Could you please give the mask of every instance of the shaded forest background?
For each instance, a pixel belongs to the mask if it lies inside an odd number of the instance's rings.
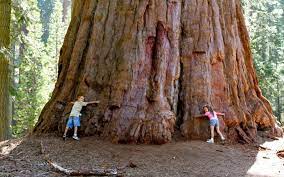
[[[12,109],[11,134],[15,137],[21,136],[31,131],[38,118],[41,110],[50,97],[57,78],[57,63],[59,56],[61,46],[70,21],[70,17],[72,6],[71,0],[12,0],[11,33],[11,37],[10,48],[7,52],[10,60],[10,72],[11,80],[10,93],[12,96]],[[243,0],[243,7],[247,25],[250,35],[255,67],[257,71],[260,86],[265,97],[271,102],[274,113],[280,122],[284,122],[284,0]]]
[[[12,136],[20,136],[29,132],[33,127],[36,122],[42,108],[49,98],[54,87],[57,76],[57,63],[59,56],[60,49],[70,21],[71,11],[71,0],[12,0],[11,21],[11,46],[10,50],[11,78],[12,81],[10,89],[12,96]]]

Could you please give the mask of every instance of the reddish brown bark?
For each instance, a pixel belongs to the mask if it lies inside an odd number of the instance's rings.
[[[231,141],[253,142],[258,130],[269,130],[270,134],[279,135],[283,133],[275,127],[275,121],[270,104],[261,94],[253,65],[248,36],[239,0],[232,1],[210,0],[193,1],[189,0],[138,0],[121,1],[115,0],[95,1],[81,0],[73,10],[72,19],[61,52],[58,79],[52,97],[43,110],[35,129],[36,134],[55,131],[62,132],[71,107],[66,103],[72,101],[79,95],[85,95],[88,100],[101,100],[98,106],[89,105],[83,112],[82,120],[81,135],[98,135],[109,138],[114,142],[154,143],[159,144],[170,141],[176,126],[185,137],[192,139],[204,139],[208,137],[208,124],[205,119],[196,119],[195,115],[200,114],[201,108],[204,104],[211,104],[216,110],[227,113],[224,118],[220,118],[222,129]]]

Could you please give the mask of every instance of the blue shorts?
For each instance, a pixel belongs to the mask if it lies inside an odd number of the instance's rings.
[[[67,123],[67,127],[69,128],[73,128],[73,125],[75,127],[79,127],[80,125],[80,118],[79,117],[71,116],[70,116]]]
[[[217,126],[218,128],[219,124],[219,120],[217,119],[210,119],[210,126]]]

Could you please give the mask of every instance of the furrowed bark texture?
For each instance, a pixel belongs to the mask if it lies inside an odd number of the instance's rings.
[[[200,112],[203,104],[211,104],[216,111],[226,112],[226,117],[220,118],[222,131],[233,141],[253,142],[258,130],[270,130],[270,134],[279,135],[283,133],[275,127],[275,121],[270,104],[261,94],[253,65],[248,36],[239,0],[226,1],[222,0],[126,0],[106,0],[102,1],[92,0],[77,1],[73,9],[72,19],[61,51],[58,78],[52,97],[43,110],[34,131],[38,133],[43,133],[55,131],[62,132],[72,105],[66,103],[74,100],[79,95],[85,95],[87,100],[101,100],[99,106],[89,105],[83,110],[81,135],[92,135],[96,134],[110,139],[114,142],[127,143],[149,143],[162,144],[171,140],[175,127],[186,137],[192,139],[206,139],[209,134],[207,120],[194,118]]]

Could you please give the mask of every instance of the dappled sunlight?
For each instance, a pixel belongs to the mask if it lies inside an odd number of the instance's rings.
[[[10,154],[10,152],[16,148],[16,147],[22,143],[22,140],[8,140],[0,142],[0,155],[6,155]]]
[[[284,150],[284,140],[282,137],[282,139],[271,141],[267,141],[260,145],[261,147],[256,156],[254,164],[248,169],[247,173],[248,175],[259,176],[284,176],[284,159],[280,159],[277,155],[277,151]]]

